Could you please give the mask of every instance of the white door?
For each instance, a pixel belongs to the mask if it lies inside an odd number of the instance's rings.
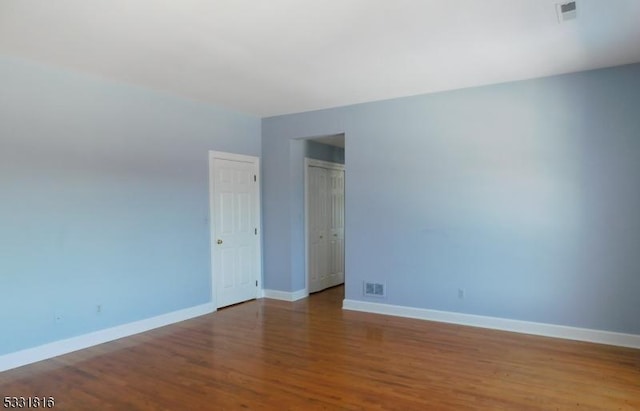
[[[308,221],[309,233],[308,237],[309,247],[308,257],[309,259],[309,277],[308,282],[309,292],[316,292],[328,287],[328,280],[330,259],[329,252],[329,241],[327,221],[328,210],[327,177],[326,169],[318,167],[309,167],[308,172],[309,183],[308,190]]]
[[[329,214],[328,219],[330,256],[329,258],[330,264],[328,278],[329,287],[344,283],[344,170],[339,170],[331,169],[327,170],[328,180],[328,191],[327,195],[329,202]]]
[[[213,280],[213,292],[214,304],[219,308],[256,298],[257,294],[260,269],[260,244],[258,232],[259,218],[258,158],[210,151],[211,211],[212,228],[211,233]]]
[[[307,272],[307,284],[309,292],[316,292],[326,288],[344,283],[344,170],[343,165],[307,159]]]

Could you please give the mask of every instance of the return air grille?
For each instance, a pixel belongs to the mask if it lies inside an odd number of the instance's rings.
[[[364,282],[364,295],[367,296],[380,297],[384,297],[385,295],[385,285],[381,283],[368,282]]]

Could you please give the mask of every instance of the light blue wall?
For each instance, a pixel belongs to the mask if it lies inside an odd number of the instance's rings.
[[[208,214],[208,149],[260,156],[260,119],[138,88],[6,58],[0,59],[0,323],[0,355],[33,346],[205,303],[210,301],[210,264]],[[103,313],[96,315],[96,304],[103,304]],[[62,315],[62,321],[55,322],[54,315]]]
[[[339,147],[308,140],[303,140],[305,145],[305,156],[312,159],[321,160],[340,164],[344,164],[345,152],[344,148]]]
[[[299,182],[292,177],[300,151],[290,139],[346,132],[346,298],[367,301],[361,292],[364,279],[387,283],[387,299],[368,301],[640,334],[640,217],[640,64],[607,69],[414,97],[264,119],[262,125],[263,150],[265,250],[264,267],[266,287],[292,292],[304,287],[304,255],[294,244],[301,223],[298,197]],[[466,298],[458,299],[458,288],[466,289]]]

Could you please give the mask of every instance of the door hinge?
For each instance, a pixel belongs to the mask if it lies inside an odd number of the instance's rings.
[[[257,182],[257,175],[254,175],[254,182]]]
[[[256,288],[258,285],[258,281],[256,279]]]
[[[257,228],[255,228],[254,231],[255,235],[257,235]]]

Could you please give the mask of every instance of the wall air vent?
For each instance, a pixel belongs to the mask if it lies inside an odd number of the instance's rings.
[[[385,297],[385,285],[381,283],[365,282],[364,283],[364,295],[366,296],[381,297]]]
[[[577,15],[577,10],[576,1],[570,1],[572,2],[561,3],[556,5],[557,14],[559,23],[562,23],[571,20],[576,19]]]

